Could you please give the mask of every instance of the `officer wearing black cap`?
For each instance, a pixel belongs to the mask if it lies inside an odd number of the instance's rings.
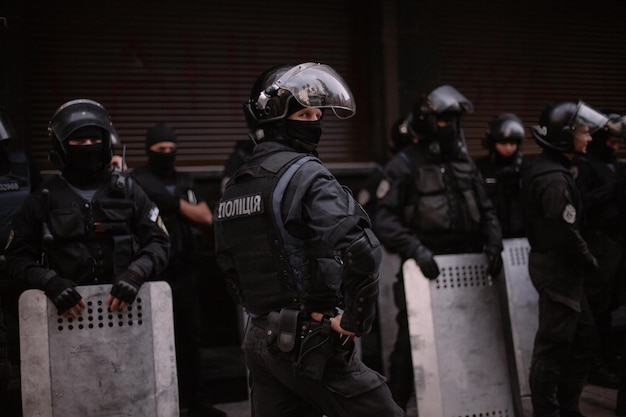
[[[525,130],[521,120],[515,115],[511,113],[504,113],[495,117],[490,123],[483,142],[483,147],[488,150],[488,155],[481,158],[476,159],[476,165],[482,175],[485,182],[485,188],[495,208],[502,231],[503,238],[512,238],[525,236],[523,217],[521,209],[519,192],[523,162],[522,144],[525,138]]]
[[[596,271],[598,264],[580,233],[582,205],[580,194],[570,170],[574,154],[585,154],[592,133],[607,126],[608,118],[581,102],[566,101],[546,107],[539,118],[539,124],[531,127],[531,133],[543,151],[522,173],[522,203],[530,246],[529,261],[530,278],[539,295],[539,322],[534,344],[529,378],[534,417],[581,417],[578,404],[591,362],[596,336],[595,324],[583,290],[585,276]]]
[[[379,242],[370,229],[369,217],[316,156],[322,129],[322,114],[331,112],[344,119],[355,113],[354,99],[344,80],[328,65],[308,62],[297,65],[280,65],[267,70],[256,81],[244,109],[252,137],[257,144],[252,155],[228,182],[215,211],[215,229],[218,263],[227,276],[233,295],[245,307],[250,319],[243,346],[250,375],[252,414],[258,417],[291,416],[401,416],[402,412],[393,401],[382,376],[365,366],[355,354],[353,338],[369,333],[373,321],[378,290],[378,269],[381,258]]]
[[[77,99],[64,103],[54,114],[48,127],[52,143],[49,159],[61,172],[28,197],[13,221],[12,237],[7,248],[8,272],[15,279],[24,280],[29,287],[43,290],[59,312],[76,318],[86,306],[76,286],[81,285],[112,283],[112,288],[107,300],[111,310],[120,310],[133,302],[142,283],[157,276],[164,268],[168,260],[169,238],[161,222],[158,209],[132,181],[121,179],[109,169],[113,146],[117,140],[117,134],[104,107],[95,101],[87,99]]]
[[[201,266],[201,248],[204,242],[204,228],[213,224],[212,213],[206,202],[197,200],[194,190],[194,182],[190,174],[178,171],[175,166],[178,146],[178,136],[172,127],[164,123],[158,123],[146,130],[145,145],[148,163],[133,170],[132,176],[147,194],[149,198],[157,204],[170,237],[171,246],[169,262],[167,268],[159,278],[169,283],[172,291],[179,393],[179,403],[181,410],[189,410],[191,416],[225,416],[225,414],[210,405],[202,388],[202,369],[197,339],[199,310],[198,287],[197,283]]]
[[[466,152],[461,124],[461,119],[464,114],[473,110],[473,104],[452,86],[442,85],[416,101],[408,127],[412,137],[417,137],[417,143],[409,144],[388,163],[377,191],[378,203],[375,221],[375,230],[381,241],[389,251],[399,254],[402,260],[415,259],[425,277],[434,280],[441,274],[434,256],[438,254],[485,252],[488,259],[487,271],[493,277],[498,277],[502,268],[502,236],[494,208],[485,190],[483,179]],[[394,288],[394,297],[399,310],[398,317],[398,334],[390,360],[390,388],[398,404],[404,408],[410,398],[414,383],[402,271]]]

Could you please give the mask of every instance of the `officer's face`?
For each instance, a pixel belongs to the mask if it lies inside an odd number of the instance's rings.
[[[170,153],[174,151],[177,147],[176,143],[168,141],[162,141],[164,142],[160,142],[153,144],[150,148],[151,152],[166,153]]]
[[[617,137],[612,137],[612,136],[608,138],[605,144],[615,152],[618,152],[621,140],[621,139]]]
[[[68,144],[74,146],[84,146],[102,143],[102,139],[96,138],[80,138],[78,139],[72,139],[68,140]]]
[[[589,132],[589,127],[585,125],[580,125],[582,126],[578,126],[574,132],[574,148],[575,152],[582,153],[586,153],[587,148],[587,144],[592,140],[592,138]]]
[[[516,153],[518,147],[517,143],[513,142],[497,142],[495,144],[495,148],[496,150],[502,157],[506,158],[510,157]]]
[[[322,115],[322,111],[317,108],[305,108],[295,112],[286,118],[290,120],[303,121],[316,121],[321,119]]]

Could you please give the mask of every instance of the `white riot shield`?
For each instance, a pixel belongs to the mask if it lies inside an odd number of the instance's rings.
[[[538,325],[538,294],[531,282],[528,271],[528,254],[530,250],[530,246],[526,238],[518,238],[516,239],[506,239],[502,242],[504,247],[503,254],[504,268],[506,279],[506,300],[507,298],[512,341],[518,377],[519,391],[522,396],[530,396],[530,389],[528,379],[534,339]]]
[[[24,417],[82,417],[89,416],[112,417],[130,416],[135,417],[178,417],[179,411],[171,290],[166,282],[147,282],[141,288],[135,301],[122,312],[109,312],[105,301],[112,285],[85,286],[76,287],[88,305],[78,319],[66,318],[57,314],[56,309],[41,290],[27,290],[19,299],[22,404]]]
[[[493,280],[486,274],[486,258],[484,254],[436,255],[441,274],[437,279],[432,281],[425,278],[414,260],[410,259],[404,263],[403,270],[408,316],[418,414],[427,417],[470,416],[500,416],[505,417],[522,416],[519,398],[511,383],[512,365],[507,358],[506,336],[503,327],[505,323],[498,292]]]

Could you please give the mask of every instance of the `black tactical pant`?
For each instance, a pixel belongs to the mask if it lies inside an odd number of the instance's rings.
[[[345,351],[338,347],[331,349],[320,381],[294,372],[294,353],[284,353],[268,343],[268,332],[264,325],[249,324],[244,343],[247,364],[250,374],[252,417],[286,417],[290,416],[309,417],[320,417],[324,415],[330,417],[399,417],[405,414],[394,402],[382,376],[364,365],[354,354],[354,348]]]
[[[594,321],[586,299],[581,299],[581,311],[579,312],[551,299],[548,295],[542,293],[539,297],[539,324],[535,339],[529,378],[534,417],[563,417],[578,416],[578,404],[581,393],[584,387],[594,351],[597,335]]]

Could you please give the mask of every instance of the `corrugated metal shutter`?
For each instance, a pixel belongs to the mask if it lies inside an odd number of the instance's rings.
[[[598,110],[613,109],[622,113],[626,111],[626,85],[623,81],[626,67],[626,56],[623,52],[626,41],[626,26],[622,21],[622,14],[614,7],[608,7],[610,2],[589,4],[581,7],[571,2],[555,1],[504,2],[492,0],[480,1],[417,2],[406,0],[398,7],[401,95],[402,108],[408,110],[419,91],[429,91],[440,84],[451,84],[473,102],[476,111],[465,118],[464,125],[470,153],[475,157],[485,153],[480,144],[490,120],[499,113],[512,112],[521,117],[527,127],[536,123],[543,108],[550,102],[581,99]],[[540,152],[528,133],[524,147],[527,154]]]
[[[368,112],[367,73],[362,70],[365,60],[359,34],[362,16],[355,12],[354,2],[318,1],[314,5],[280,1],[253,2],[240,0],[220,1],[111,1],[97,3],[69,1],[57,2],[28,2],[24,15],[25,51],[24,66],[28,91],[30,150],[36,161],[43,169],[50,167],[46,160],[49,144],[46,134],[47,123],[56,108],[64,101],[79,97],[91,98],[101,102],[107,108],[127,150],[128,163],[132,167],[145,162],[143,139],[146,129],[158,122],[166,122],[176,129],[180,139],[178,165],[201,167],[223,164],[237,140],[245,139],[247,132],[241,108],[256,77],[267,68],[285,62],[319,61],[330,64],[346,79],[357,99],[357,117],[342,122],[333,117],[325,117],[325,130],[320,152],[326,161],[367,161],[372,157],[360,141],[367,131]]]

